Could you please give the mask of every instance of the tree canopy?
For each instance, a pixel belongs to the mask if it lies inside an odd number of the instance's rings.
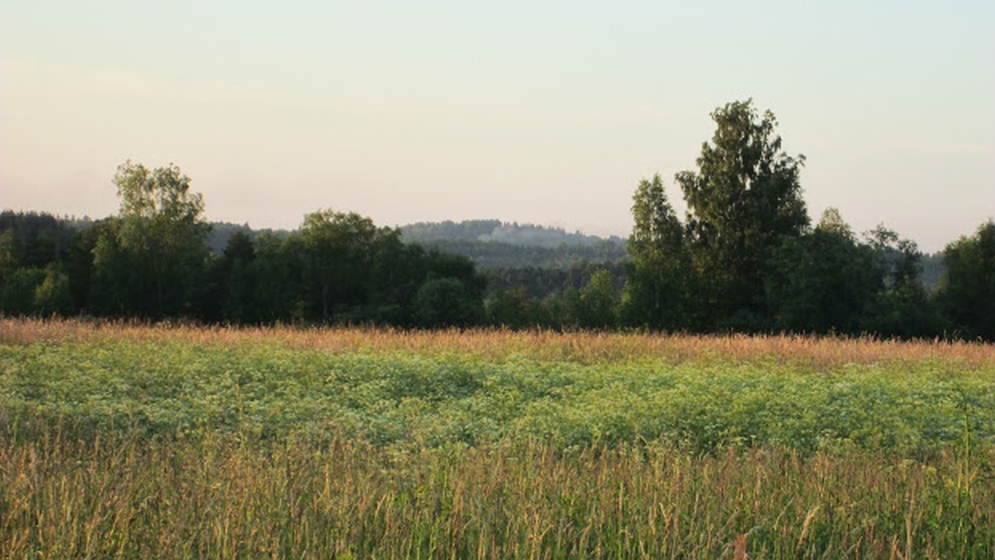
[[[370,217],[325,208],[305,215],[298,230],[287,232],[253,231],[247,226],[224,225],[212,236],[204,216],[205,202],[176,164],[153,169],[127,160],[113,176],[120,203],[118,214],[98,221],[59,219],[45,214],[0,212],[0,313],[121,317],[155,320],[179,318],[215,323],[356,323],[431,328],[488,324],[517,328],[608,329],[617,327],[700,332],[782,332],[913,337],[954,336],[995,340],[995,225],[990,221],[927,261],[914,243],[884,226],[856,235],[837,210],[829,208],[811,228],[799,178],[805,157],[786,153],[772,112],[760,113],[750,100],[729,103],[711,113],[716,132],[702,146],[696,169],[679,172],[673,178],[688,207],[683,219],[676,214],[660,174],[639,182],[632,196],[633,229],[626,244],[556,229],[486,220],[412,225],[403,230],[377,226]],[[924,283],[924,263],[929,263],[930,287]],[[428,248],[404,239],[425,238]]]
[[[964,237],[948,245],[944,253],[944,261],[947,268],[947,274],[941,285],[940,299],[942,307],[952,323],[951,327],[970,337],[976,337],[988,340],[995,340],[995,223],[990,220],[980,226],[972,237]]]
[[[690,255],[685,244],[685,231],[668,200],[661,177],[657,174],[650,180],[640,181],[633,199],[632,213],[635,222],[628,244],[630,262],[627,271],[627,283],[622,312],[625,322],[661,329],[677,329],[686,327],[688,295],[691,267]]]
[[[695,288],[708,295],[699,307],[697,324],[706,328],[727,325],[746,328],[766,312],[762,289],[766,258],[783,237],[799,237],[810,222],[802,196],[799,177],[805,156],[789,156],[782,148],[782,139],[774,132],[777,122],[770,110],[759,115],[751,100],[729,103],[711,113],[717,127],[710,143],[704,143],[697,161],[698,171],[681,171],[674,176],[688,205],[687,232],[698,280]]]

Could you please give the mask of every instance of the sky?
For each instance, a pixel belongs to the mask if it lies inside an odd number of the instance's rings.
[[[631,198],[639,181],[659,172],[679,213],[685,209],[673,174],[696,169],[695,160],[715,129],[709,113],[729,102],[752,98],[758,109],[774,111],[786,152],[807,157],[800,179],[812,221],[834,206],[857,233],[883,224],[932,253],[995,216],[995,1],[990,0],[838,2],[449,0],[340,2],[310,0],[260,1],[4,0],[0,3],[0,208],[100,218],[118,212],[114,170],[127,159],[153,167],[177,164],[205,198],[207,219],[274,228],[296,228],[307,213],[324,208],[362,213],[380,225],[485,218],[625,236],[631,231]]]

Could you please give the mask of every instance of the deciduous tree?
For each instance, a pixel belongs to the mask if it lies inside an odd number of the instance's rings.
[[[980,226],[972,237],[963,237],[947,246],[944,253],[944,260],[947,270],[946,274],[941,281],[940,301],[946,315],[963,334],[995,342],[995,223],[988,221]]]
[[[202,216],[204,205],[201,194],[190,192],[190,179],[175,165],[151,169],[130,160],[118,167],[114,180],[120,201],[119,215],[121,226],[118,233],[120,246],[130,257],[133,268],[132,280],[140,285],[145,296],[136,301],[131,301],[129,307],[131,312],[151,317],[178,316],[188,314],[191,300],[202,285],[209,252],[204,242],[208,227]]]
[[[778,330],[808,333],[860,333],[882,287],[881,275],[875,264],[875,255],[871,247],[859,243],[851,229],[842,219],[837,210],[829,208],[814,231],[799,237],[785,237],[780,246],[775,249],[769,261],[769,269],[765,281],[765,289],[772,327]]]
[[[300,233],[304,250],[304,279],[310,292],[314,294],[310,307],[316,311],[314,318],[324,321],[331,320],[336,306],[367,304],[369,292],[369,275],[374,253],[374,244],[379,232],[371,219],[352,213],[345,213],[328,210],[322,210],[306,215]]]
[[[698,170],[679,172],[676,177],[688,206],[687,229],[699,283],[696,288],[706,299],[695,307],[706,311],[705,323],[713,322],[718,326],[750,326],[766,316],[763,285],[765,261],[773,248],[781,244],[783,236],[798,237],[804,232],[809,222],[799,183],[799,174],[805,156],[789,156],[782,148],[782,139],[774,132],[777,122],[770,110],[759,116],[751,101],[728,103],[711,114],[717,128],[711,143],[704,143],[697,162]]]

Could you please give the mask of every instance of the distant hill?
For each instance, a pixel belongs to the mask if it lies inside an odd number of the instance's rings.
[[[569,233],[562,229],[528,224],[506,223],[499,220],[469,220],[460,222],[421,222],[400,227],[402,240],[407,243],[416,243],[426,248],[469,257],[482,270],[514,268],[526,268],[566,270],[580,263],[620,263],[626,259],[625,240],[616,236],[606,238],[578,233]],[[290,232],[283,230],[253,230],[247,225],[216,222],[211,224],[211,232],[206,242],[214,254],[222,253],[230,238],[236,231],[243,231],[253,237],[264,231],[278,235]]]
[[[554,248],[485,241],[440,240],[421,244],[427,248],[467,256],[482,270],[505,268],[567,269],[576,264],[585,262],[594,263],[619,263],[628,258],[624,246],[605,241],[597,245],[585,246],[562,245]]]
[[[206,244],[214,254],[219,255],[223,253],[231,236],[237,232],[243,232],[253,239],[259,235],[265,233],[269,233],[278,236],[288,235],[291,231],[280,229],[276,230],[268,229],[260,229],[254,230],[246,224],[237,224],[222,222],[213,222],[209,224],[210,226],[210,232],[206,240]]]
[[[496,229],[500,228],[504,224],[499,220],[467,220],[458,222],[448,221],[440,222],[419,222],[399,227],[402,237],[406,242],[413,243],[426,244],[441,241],[479,241],[483,237],[490,235]]]
[[[400,227],[404,240],[410,242],[427,244],[439,241],[474,241],[493,242],[534,247],[556,248],[562,245],[575,246],[595,246],[608,242],[615,245],[624,246],[625,240],[616,236],[606,238],[583,234],[579,232],[568,233],[564,229],[530,224],[507,223],[496,220],[466,220],[459,222],[448,221],[438,222],[421,222]]]
[[[481,270],[516,268],[558,269],[562,271],[583,262],[618,263],[627,259],[624,239],[614,236],[606,238],[578,233],[569,233],[562,229],[528,224],[507,223],[496,220],[470,220],[459,222],[448,221],[431,223],[423,222],[399,227],[405,242],[416,243],[445,252],[463,255],[472,259]]]

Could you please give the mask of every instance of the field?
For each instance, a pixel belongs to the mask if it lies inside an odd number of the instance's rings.
[[[980,344],[773,337],[709,337],[618,334],[481,331],[403,332],[355,329],[232,329],[0,319],[0,557],[393,558],[995,558],[995,347]]]

